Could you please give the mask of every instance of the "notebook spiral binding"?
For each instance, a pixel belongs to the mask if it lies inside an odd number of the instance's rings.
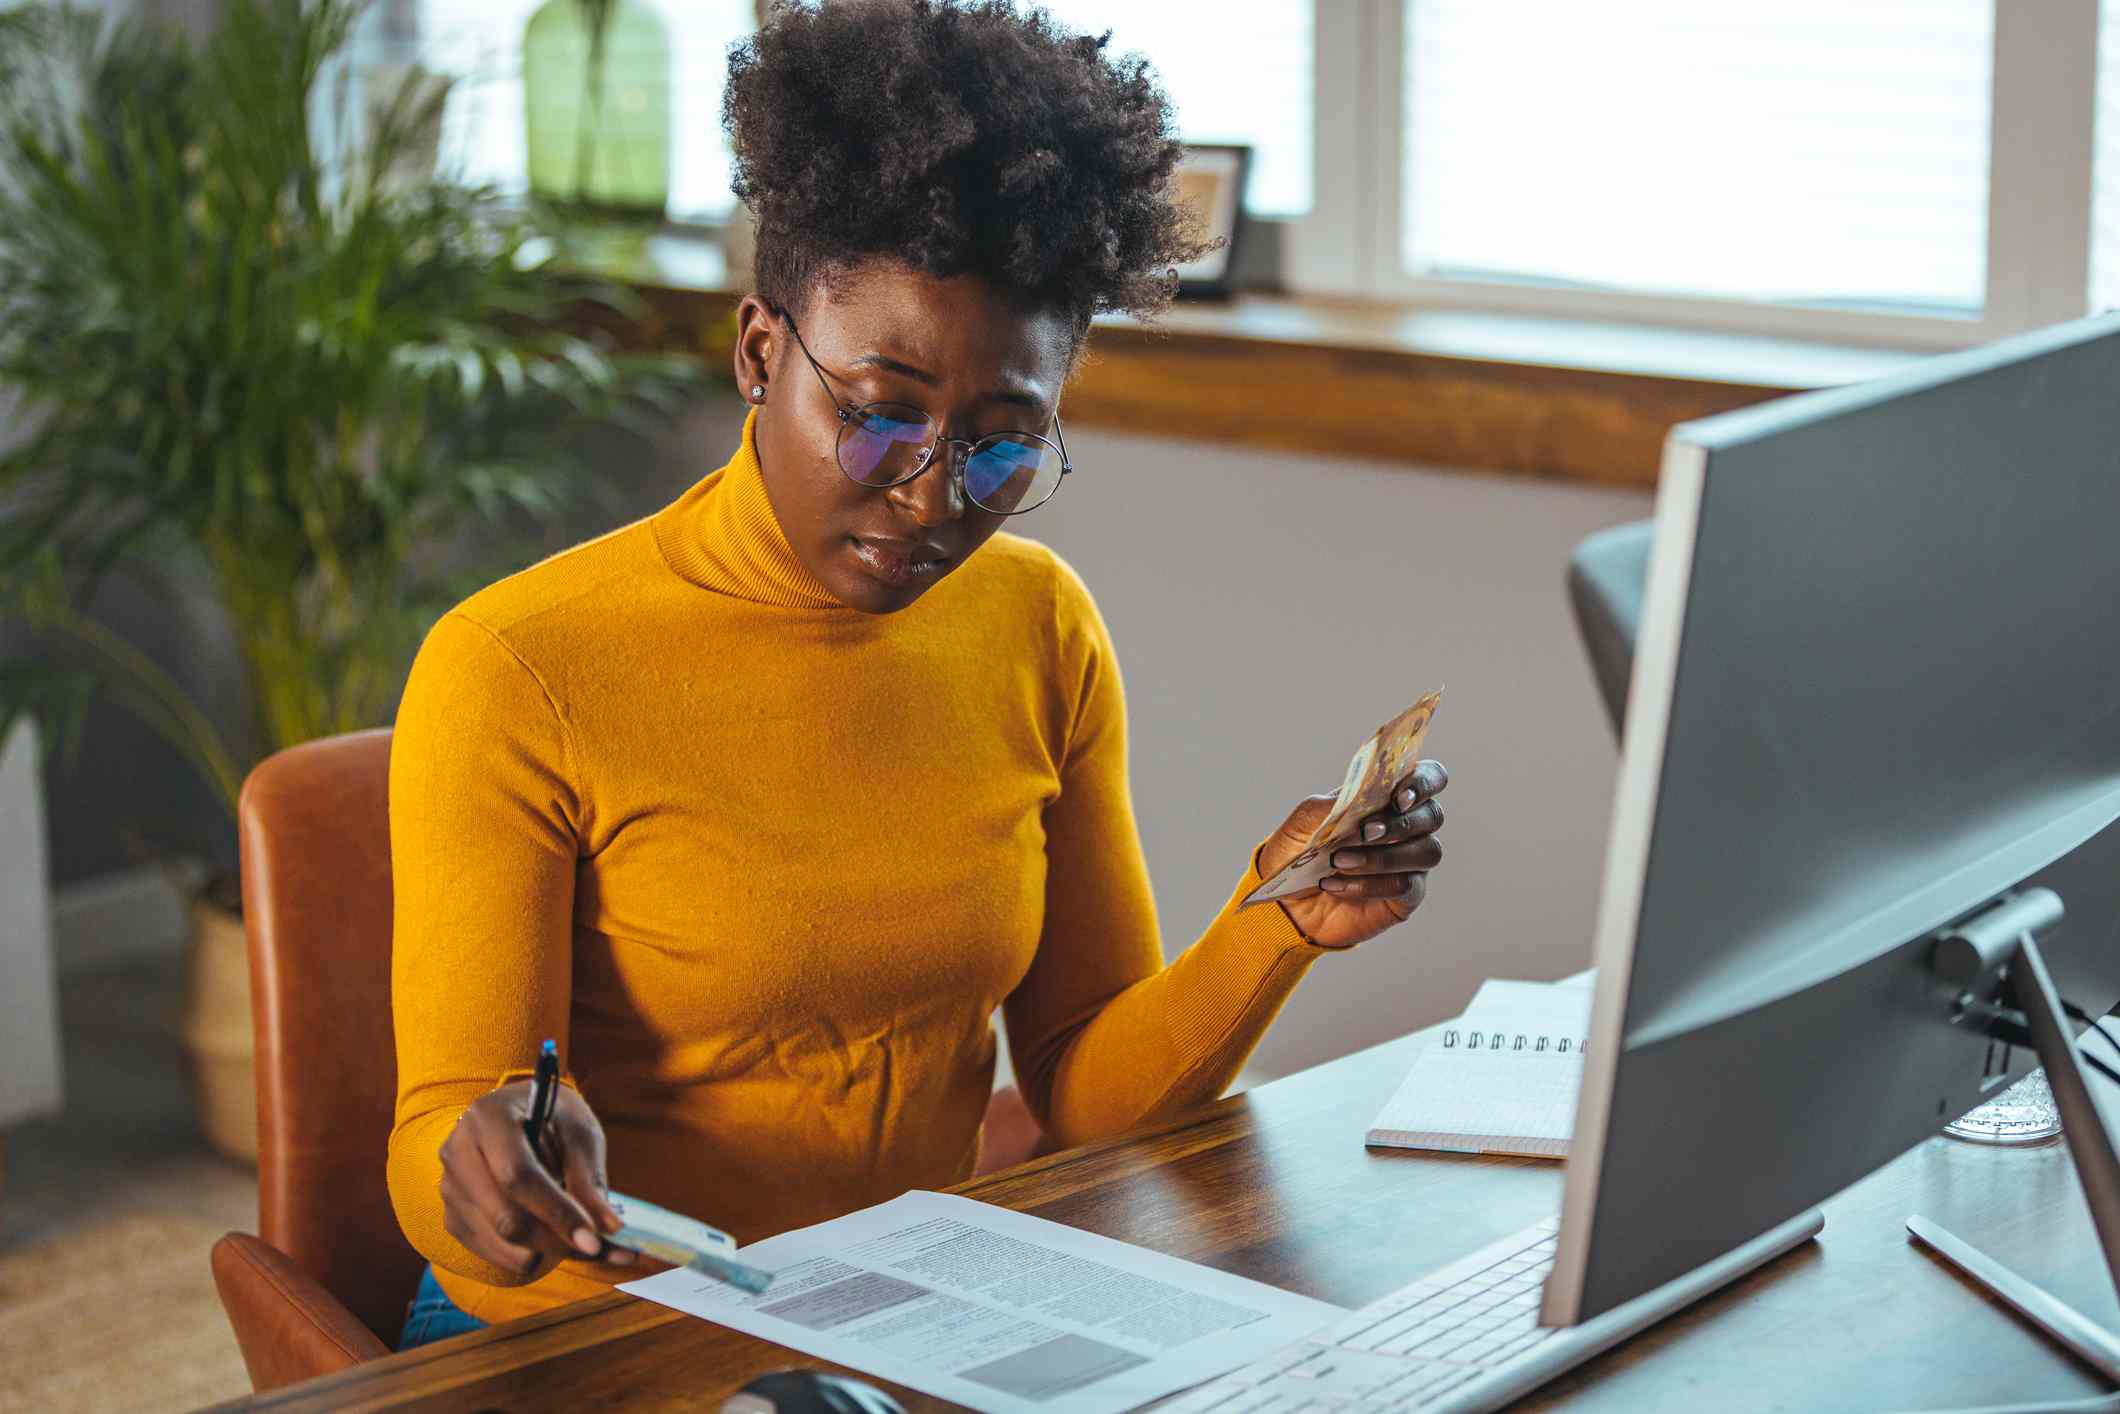
[[[1463,1049],[1469,1051],[1507,1051],[1539,1053],[1572,1054],[1587,1057],[1589,1050],[1588,1037],[1574,1038],[1564,1036],[1556,1038],[1541,1034],[1511,1033],[1500,1031],[1463,1030],[1451,1026],[1442,1032],[1440,1042],[1442,1050]]]

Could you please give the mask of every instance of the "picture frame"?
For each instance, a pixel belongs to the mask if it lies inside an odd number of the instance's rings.
[[[1226,299],[1235,291],[1232,281],[1236,248],[1245,220],[1243,200],[1253,152],[1249,145],[1187,143],[1173,176],[1176,199],[1201,213],[1207,234],[1221,243],[1214,249],[1177,267],[1179,297]]]

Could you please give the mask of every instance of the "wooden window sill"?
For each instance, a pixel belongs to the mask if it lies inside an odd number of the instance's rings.
[[[1180,303],[1152,327],[1124,318],[1100,319],[1063,403],[1069,424],[1270,448],[1645,488],[1655,485],[1665,433],[1672,425],[1791,393],[1879,376],[1923,356],[1906,352],[1605,323],[1427,310],[1352,301],[1249,295],[1224,303]],[[725,288],[718,247],[667,235],[604,269],[642,295],[645,309],[631,341],[663,348],[702,348],[726,359],[735,293]]]

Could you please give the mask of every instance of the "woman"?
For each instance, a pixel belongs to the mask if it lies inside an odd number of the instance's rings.
[[[388,1177],[403,1229],[432,1263],[408,1343],[598,1293],[632,1264],[600,1243],[617,1224],[605,1182],[754,1239],[971,1173],[995,1061],[989,1016],[1001,1007],[1024,1100],[1052,1140],[1072,1144],[1218,1097],[1311,961],[1404,920],[1438,859],[1440,766],[1424,762],[1318,893],[1238,912],[1233,903],[1294,854],[1329,802],[1306,800],[1258,847],[1227,908],[1166,968],[1127,788],[1124,708],[1113,646],[1086,588],[1053,553],[999,528],[1055,491],[1071,471],[1057,403],[1097,310],[1152,312],[1167,298],[1170,265],[1198,251],[1167,194],[1175,152],[1167,103],[1143,69],[1002,0],[831,0],[782,10],[733,56],[726,108],[741,197],[758,218],[758,293],[740,306],[734,372],[752,411],[734,458],[661,511],[490,586],[437,623],[417,658],[398,719],[391,769],[399,1099]],[[530,1059],[549,1035],[569,1062],[546,1176],[522,1137]],[[1125,514],[1123,491],[1087,468],[1080,489]]]

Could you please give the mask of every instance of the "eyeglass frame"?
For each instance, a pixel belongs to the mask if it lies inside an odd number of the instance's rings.
[[[849,472],[839,454],[839,441],[835,439],[835,461],[849,481],[866,488],[881,489],[908,484],[937,464],[936,449],[946,444],[965,448],[956,473],[969,501],[987,513],[1006,517],[1029,513],[1049,502],[1073,469],[1056,407],[1052,415],[1053,438],[1020,430],[991,433],[975,440],[944,436],[940,421],[914,405],[887,399],[856,405],[840,399],[832,390],[823,367],[810,352],[791,314],[784,310],[773,311],[784,321],[831,403],[843,430],[867,409],[882,406],[912,408],[936,429],[932,444],[923,447],[917,468],[908,474],[888,482],[864,481]],[[1054,448],[1061,457],[1061,477],[1038,503],[1008,511],[993,510],[978,499],[964,479],[964,468],[980,443],[1013,436],[1033,438]]]

